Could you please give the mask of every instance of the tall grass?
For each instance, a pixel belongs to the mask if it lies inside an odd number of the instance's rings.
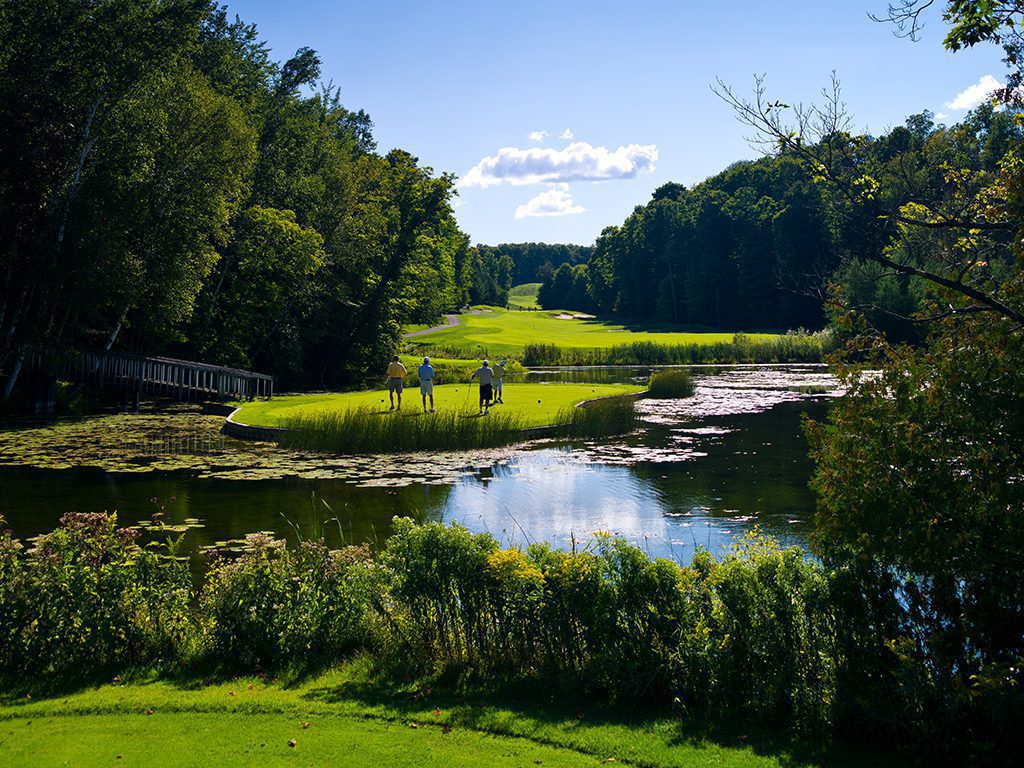
[[[898,617],[878,630],[878,616],[864,609],[865,599],[882,586],[858,564],[828,569],[795,547],[785,549],[752,531],[720,558],[699,550],[688,566],[657,559],[620,539],[598,534],[589,545],[564,552],[545,544],[503,549],[493,537],[455,525],[394,520],[394,534],[375,555],[363,546],[330,551],[322,542],[305,541],[293,548],[267,534],[250,534],[246,553],[204,564],[204,578],[195,586],[185,565],[138,545],[135,531],[118,528],[116,515],[66,515],[55,530],[24,548],[0,520],[0,688],[4,693],[149,670],[202,680],[212,670],[253,673],[286,669],[315,670],[359,651],[409,677],[456,670],[481,683],[518,680],[550,688],[564,682],[605,698],[655,707],[720,725],[757,723],[825,739],[839,733],[860,741],[902,741],[922,763],[1015,764],[1023,693],[1016,687],[961,679],[960,670],[920,665],[908,653],[920,628],[932,619],[892,593],[891,607]],[[1010,661],[985,672],[1011,679]]]
[[[636,430],[640,424],[640,418],[635,406],[635,399],[628,397],[610,397],[600,399],[581,406],[574,406],[563,409],[558,415],[559,433],[567,437],[594,438],[625,434]]]
[[[315,412],[287,419],[282,425],[287,431],[278,440],[288,447],[337,453],[364,454],[427,450],[453,450],[494,447],[511,443],[521,439],[525,426],[521,418],[509,412],[495,411],[483,416],[473,413],[450,410],[432,414],[410,413],[383,413],[365,409]]]
[[[656,399],[669,399],[686,398],[694,395],[694,385],[690,371],[683,369],[668,369],[654,372],[650,378],[648,390],[648,397]]]
[[[826,331],[812,333],[796,331],[767,338],[754,338],[741,333],[735,334],[731,342],[676,344],[663,344],[651,341],[640,341],[597,349],[561,347],[553,344],[527,344],[523,350],[522,361],[525,366],[559,365],[657,365],[797,362],[821,362],[836,346],[833,333]]]

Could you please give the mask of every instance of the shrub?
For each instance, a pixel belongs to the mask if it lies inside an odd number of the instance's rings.
[[[56,531],[36,538],[34,546],[16,563],[17,547],[6,533],[0,536],[0,567],[4,585],[0,589],[4,618],[0,652],[7,674],[27,674],[69,680],[113,670],[139,667],[176,657],[181,643],[189,636],[191,616],[188,607],[191,583],[187,566],[173,558],[162,557],[155,551],[138,547],[136,530],[118,528],[116,514],[64,514]]]
[[[289,550],[283,541],[259,532],[246,537],[249,551],[234,560],[218,559],[212,566],[200,597],[200,614],[204,625],[203,654],[209,662],[235,670],[254,670],[287,667],[306,669],[324,664],[362,643],[367,625],[367,576],[361,564],[370,557],[366,546],[330,551],[320,542],[304,542],[295,550]]]
[[[665,369],[652,374],[649,382],[648,397],[658,399],[678,399],[690,397],[694,394],[694,385],[690,372],[685,369]]]

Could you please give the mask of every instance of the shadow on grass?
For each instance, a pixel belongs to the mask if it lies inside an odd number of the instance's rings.
[[[413,722],[431,722],[506,735],[521,736],[557,746],[566,746],[601,757],[614,754],[621,760],[638,764],[659,764],[658,751],[667,759],[674,748],[707,748],[744,749],[792,768],[823,766],[842,768],[867,765],[894,766],[899,763],[892,757],[841,744],[819,744],[796,739],[779,730],[735,720],[724,723],[675,715],[668,707],[603,703],[601,693],[595,694],[558,678],[517,680],[495,684],[478,685],[461,683],[454,673],[427,682],[387,675],[372,675],[312,688],[302,696],[308,701],[329,704],[353,703],[388,716]]]

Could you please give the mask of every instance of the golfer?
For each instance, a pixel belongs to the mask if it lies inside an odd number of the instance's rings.
[[[422,398],[424,412],[428,412],[427,405],[427,401],[428,395],[430,400],[430,413],[435,413],[433,389],[433,381],[435,372],[430,363],[429,357],[424,357],[423,362],[419,367],[417,371],[420,383],[420,391]]]
[[[494,402],[503,404],[502,393],[503,395],[503,378],[505,374],[506,360],[502,359],[498,365],[494,366],[493,370],[494,378],[493,384],[494,398]]]
[[[473,377],[479,379],[479,396],[480,408],[479,413],[489,412],[492,396],[492,384],[494,377],[494,371],[489,367],[489,363],[486,359],[482,361],[482,366],[474,372]]]
[[[400,362],[399,356],[395,355],[388,367],[387,373],[389,396],[391,405],[389,410],[395,410],[395,395],[397,392],[398,409],[401,409],[403,382],[404,378],[407,374],[407,370],[404,365]]]

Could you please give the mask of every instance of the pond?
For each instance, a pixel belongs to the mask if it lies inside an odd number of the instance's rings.
[[[347,457],[287,451],[273,444],[238,441],[219,434],[222,419],[177,406],[140,414],[117,414],[36,426],[25,425],[0,431],[0,511],[17,536],[28,537],[51,529],[63,512],[117,510],[123,524],[147,521],[162,508],[165,521],[186,528],[185,551],[193,552],[264,529],[295,539],[297,529],[306,537],[316,534],[316,522],[334,518],[323,530],[329,541],[382,542],[396,514],[422,520],[457,521],[477,531],[489,531],[505,544],[548,541],[559,547],[587,546],[596,530],[621,535],[656,555],[687,562],[698,546],[717,551],[755,525],[786,543],[807,544],[815,501],[806,485],[812,469],[801,427],[802,414],[822,419],[837,385],[822,366],[695,367],[696,395],[683,401],[640,401],[644,428],[629,437],[572,444],[545,442],[499,450],[384,457]],[[630,380],[646,375],[639,369],[597,369],[590,380]],[[587,371],[538,373],[547,379],[587,376]],[[514,385],[508,385],[505,398],[514,397]]]

